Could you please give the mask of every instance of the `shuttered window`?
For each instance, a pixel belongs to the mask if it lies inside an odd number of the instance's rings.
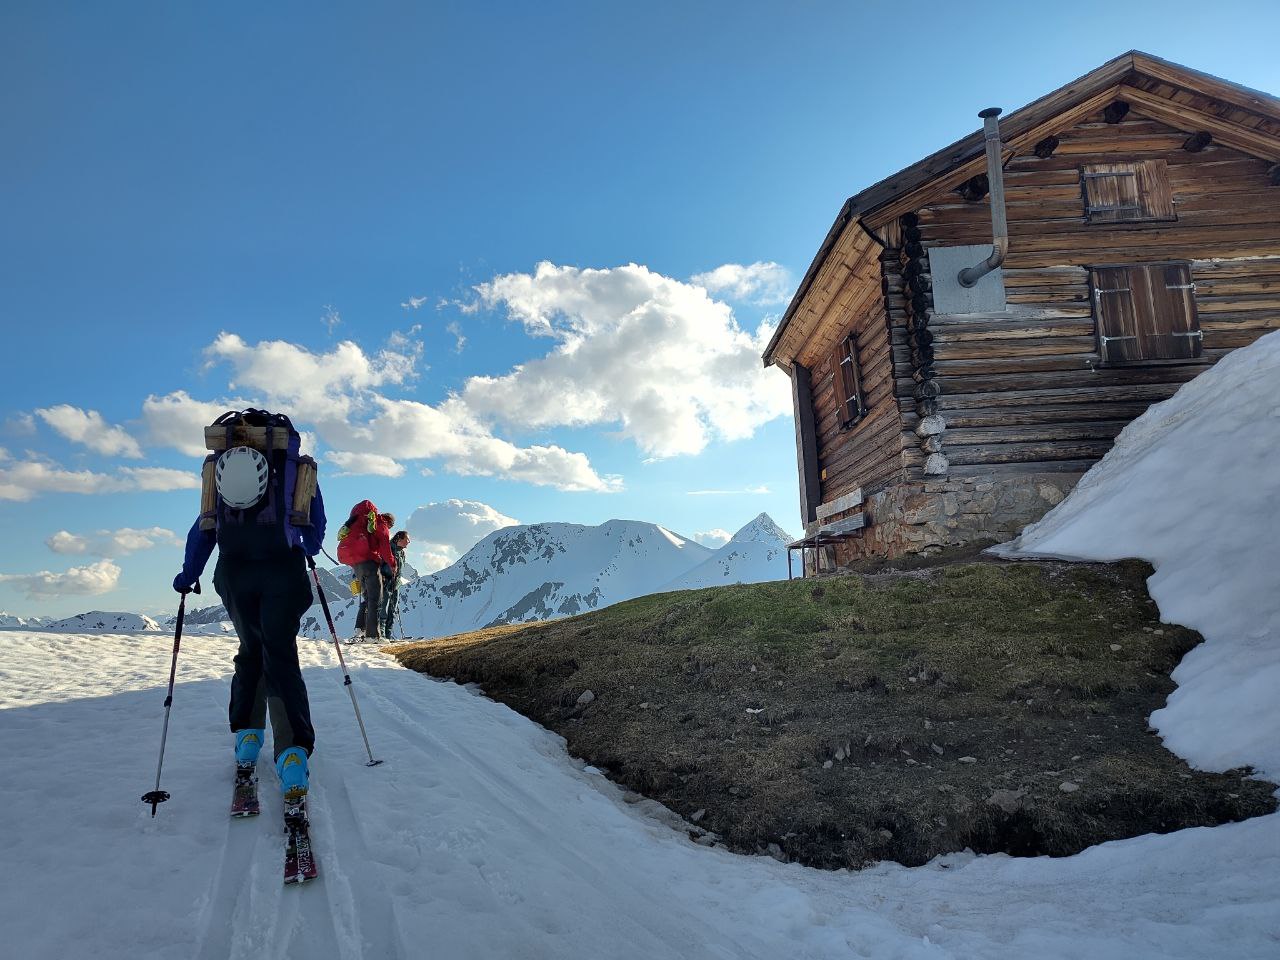
[[[840,429],[845,429],[863,417],[865,413],[856,337],[851,334],[842,340],[834,353],[832,360],[834,389],[837,405],[837,416]]]
[[[1082,167],[1082,183],[1087,219],[1091,223],[1176,220],[1166,160],[1149,160],[1138,162],[1093,164]]]
[[[1169,264],[1097,267],[1091,271],[1100,354],[1104,365],[1122,365],[1128,363],[1181,361],[1198,357],[1202,354],[1202,336],[1199,326],[1189,265]]]

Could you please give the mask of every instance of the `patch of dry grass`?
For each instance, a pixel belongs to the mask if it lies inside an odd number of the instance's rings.
[[[726,587],[643,597],[579,617],[387,648],[411,669],[483,685],[486,693],[565,736],[571,752],[606,770],[614,780],[691,817],[739,850],[757,851],[775,843],[784,856],[817,866],[855,867],[884,858],[913,865],[966,846],[984,852],[1066,855],[1105,840],[1240,819],[1273,810],[1272,786],[1234,774],[1198,773],[1164,749],[1145,723],[1174,687],[1168,673],[1200,639],[1194,632],[1162,624],[1145,588],[1146,564],[941,562],[927,566],[824,579]]]

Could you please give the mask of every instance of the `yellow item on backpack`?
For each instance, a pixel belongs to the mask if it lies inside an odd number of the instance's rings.
[[[362,585],[360,579],[353,579],[350,583],[350,589],[353,596],[359,596],[362,592]]]

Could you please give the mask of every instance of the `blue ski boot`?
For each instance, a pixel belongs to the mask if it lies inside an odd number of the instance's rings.
[[[238,766],[252,766],[256,764],[265,736],[265,729],[244,729],[235,732],[235,758]]]
[[[298,800],[305,796],[308,790],[308,761],[306,752],[301,747],[290,747],[283,751],[276,760],[276,767],[285,800]]]

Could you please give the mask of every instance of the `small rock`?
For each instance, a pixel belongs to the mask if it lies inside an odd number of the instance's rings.
[[[1110,650],[1114,652],[1119,652],[1122,648],[1121,644],[1112,643],[1110,646]]]
[[[823,769],[831,769],[833,765],[833,761],[829,759],[822,764]]]
[[[1066,793],[1072,793],[1077,791],[1081,788],[1079,784],[1071,781],[1064,781],[1059,786],[1059,791]]]
[[[947,793],[954,792],[955,788],[951,785],[947,784],[942,784],[937,786],[937,791]]]
[[[1017,790],[1000,789],[993,792],[988,798],[986,803],[997,807],[1008,814],[1012,814],[1021,808],[1025,791]]]
[[[757,672],[757,669],[755,665],[751,665],[750,668],[750,672],[755,673]]]
[[[639,704],[639,708],[646,710],[650,708],[650,703],[646,701]]]
[[[715,837],[710,834],[703,834],[694,838],[695,843],[708,847],[714,847],[716,842]]]
[[[905,761],[907,765],[911,765],[913,766],[919,764],[916,760],[909,758]]]
[[[940,756],[944,755],[944,749],[939,745],[935,743],[931,743],[930,747],[932,751],[936,754]]]
[[[931,721],[925,718],[924,723],[924,729],[929,730],[933,729],[933,725]]]
[[[741,788],[737,786],[732,786],[728,788],[729,794],[735,796],[739,795],[741,791]]]
[[[1071,757],[1072,762],[1073,761],[1077,761],[1081,760],[1081,755],[1075,755]]]
[[[1153,629],[1153,635],[1158,636],[1164,636],[1165,631],[1161,629]]]
[[[588,705],[596,699],[596,696],[592,690],[586,690],[577,698],[577,706],[584,706]]]
[[[963,756],[959,758],[959,762],[964,763],[968,763],[972,764],[977,762],[977,758],[970,756]]]
[[[765,708],[746,708],[746,713],[748,714],[755,715],[763,712]]]
[[[689,819],[694,822],[698,822],[705,816],[706,812],[705,808],[701,808],[690,815]]]
[[[767,845],[766,849],[769,855],[780,862],[786,862],[786,858],[780,846],[774,842]]]
[[[834,758],[837,762],[845,760],[845,753],[843,747],[837,749]]]
[[[894,838],[894,834],[889,830],[883,828],[877,831],[878,835],[886,841],[890,841]]]
[[[1141,629],[1145,632],[1150,633],[1154,633],[1153,628],[1149,627],[1144,627]]]

